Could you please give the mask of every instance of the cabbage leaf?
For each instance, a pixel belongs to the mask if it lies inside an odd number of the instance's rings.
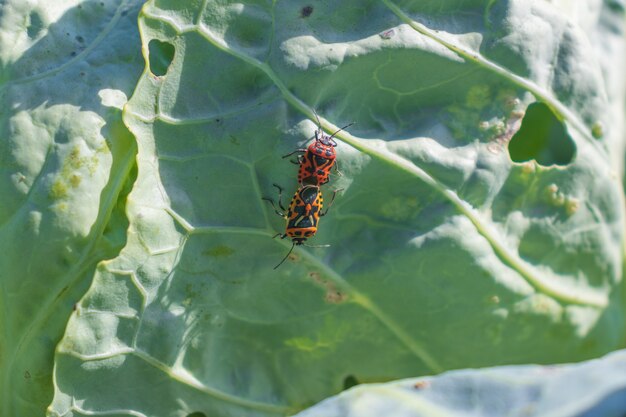
[[[54,396],[47,412],[53,416],[267,416],[292,414],[357,383],[386,381],[438,373],[452,369],[532,362],[545,363],[577,361],[598,356],[624,345],[622,265],[624,236],[623,165],[623,63],[606,58],[623,47],[623,9],[618,2],[586,2],[572,7],[568,2],[427,0],[318,2],[151,0],[139,12],[140,45],[134,20],[139,2],[6,2],[0,24],[4,34],[0,57],[4,61],[2,168],[1,245],[3,343],[0,352],[3,381],[1,408],[6,415],[32,415]],[[278,198],[273,183],[285,188],[284,204],[296,189],[297,167],[280,157],[307,144],[317,126],[315,111],[327,134],[355,121],[355,125],[336,134],[339,172],[321,189],[328,204],[335,189],[338,196],[310,244],[330,247],[296,247],[286,263],[273,269],[292,247],[288,239],[271,238],[284,230],[284,222],[262,198]],[[140,75],[139,51],[146,61]]]

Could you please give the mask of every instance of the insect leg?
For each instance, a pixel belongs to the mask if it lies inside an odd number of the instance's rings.
[[[284,159],[296,153],[305,153],[306,151],[306,149],[296,149],[296,150],[290,153],[283,156],[281,157]]]
[[[283,206],[282,201],[282,193],[283,189],[278,185],[277,184],[273,184],[278,190],[279,191],[278,202],[280,208],[284,211],[286,211],[286,208]]]
[[[297,165],[301,165],[304,158],[304,156],[299,154],[296,161],[292,160],[290,160],[291,163]]]
[[[272,198],[262,197],[262,200],[268,201],[272,206],[276,214],[277,214],[282,217],[285,217],[285,214],[282,212],[278,211]]]
[[[333,203],[337,193],[341,191],[343,191],[343,189],[338,189],[333,192],[333,195],[330,202],[327,207],[325,211],[320,213],[320,216],[325,216],[328,212]]]
[[[343,174],[339,171],[338,166],[338,161],[335,160],[334,167],[335,171],[338,176],[343,176]]]

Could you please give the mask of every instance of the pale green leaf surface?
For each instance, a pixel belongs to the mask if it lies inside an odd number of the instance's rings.
[[[626,409],[626,351],[621,350],[599,359],[577,364],[542,366],[533,365],[507,366],[478,370],[451,371],[435,377],[406,380],[383,384],[371,384],[359,386],[299,413],[294,417],[376,417],[383,416],[406,417],[466,417],[621,417]]]
[[[610,155],[614,168],[623,178],[624,168],[624,160],[622,156],[626,151],[626,141],[623,136],[625,119],[623,116],[626,111],[624,98],[624,92],[626,88],[626,78],[615,68],[623,68],[626,63],[625,45],[622,38],[624,21],[623,16],[626,6],[622,0],[612,0],[607,2],[600,8],[581,3],[574,3],[560,0],[561,10],[574,20],[588,36],[592,47],[592,52],[600,65],[608,99],[611,104],[607,110],[610,114],[607,122],[610,123],[609,128],[601,123],[596,124],[591,128],[605,137],[612,151]]]
[[[125,242],[126,219],[118,199],[131,175],[136,149],[132,136],[122,122],[121,107],[132,92],[141,70],[140,44],[136,21],[139,3],[130,1],[17,1],[1,1],[0,10],[1,113],[0,119],[0,353],[0,415],[19,417],[42,416],[53,397],[53,362],[55,346],[61,338],[74,304],[86,292],[97,262],[116,255]]]
[[[527,362],[564,362],[598,356],[619,346],[625,328],[620,300],[624,220],[619,167],[611,164],[613,106],[600,62],[583,27],[556,6],[542,1],[370,1],[314,2],[311,15],[302,14],[307,2],[235,2],[155,0],[145,4],[139,20],[144,55],[149,62],[123,115],[138,144],[138,176],[127,205],[129,227],[126,246],[116,259],[99,264],[91,287],[72,316],[56,354],[55,393],[50,415],[186,416],[199,411],[208,416],[287,415],[340,391],[348,381],[380,381],[436,373],[447,369]],[[315,128],[313,110],[317,109],[327,133],[355,120],[356,125],[338,135],[340,175],[323,191],[328,201],[332,188],[344,188],[312,243],[333,245],[329,248],[299,248],[276,272],[272,269],[290,248],[290,242],[270,239],[285,226],[261,198],[275,196],[272,182],[287,188],[287,199],[295,189],[296,167],[280,157],[306,142]],[[511,162],[507,147],[527,106],[536,100],[545,103],[566,126],[575,150],[562,166]],[[599,13],[621,13],[594,2],[587,3]],[[170,67],[163,42],[175,47]],[[558,151],[539,154],[538,159],[562,158]],[[609,36],[621,39],[621,26]]]

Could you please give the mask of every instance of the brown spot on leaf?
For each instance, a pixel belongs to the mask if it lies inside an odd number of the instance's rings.
[[[348,299],[348,295],[343,292],[332,282],[328,280],[323,278],[319,272],[309,272],[309,277],[317,284],[322,287],[326,290],[325,297],[325,301],[329,303],[336,304],[344,302]]]
[[[414,383],[413,388],[420,390],[423,389],[428,388],[430,384],[428,381],[418,381]]]

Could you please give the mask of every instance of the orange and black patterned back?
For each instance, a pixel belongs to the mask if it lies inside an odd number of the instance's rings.
[[[329,181],[330,172],[335,163],[336,155],[334,147],[330,145],[324,145],[317,141],[308,147],[301,160],[298,176],[298,182],[302,184],[323,185]]]
[[[287,219],[286,234],[290,237],[312,237],[316,232],[320,214],[323,204],[323,200],[320,188],[315,185],[306,185],[299,188],[294,195],[290,204],[287,214]]]

